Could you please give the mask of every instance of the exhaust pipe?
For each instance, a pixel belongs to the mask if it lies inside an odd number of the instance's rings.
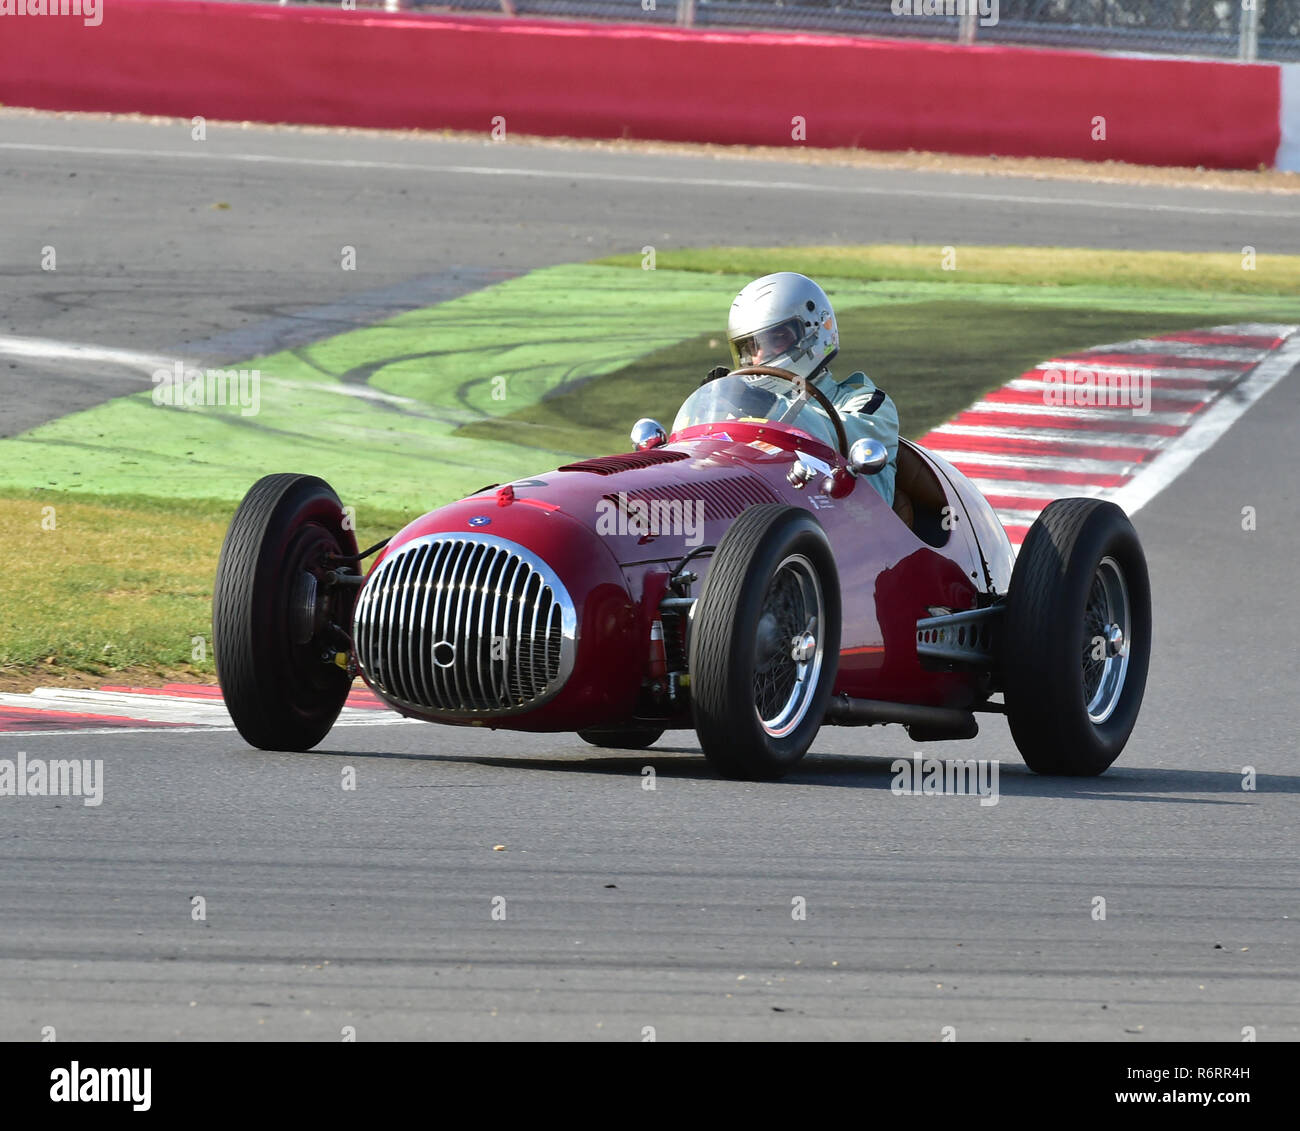
[[[973,738],[978,734],[978,724],[971,710],[851,698],[846,695],[832,697],[823,723],[831,725],[862,725],[901,724],[908,728],[909,736],[915,741],[926,741]]]

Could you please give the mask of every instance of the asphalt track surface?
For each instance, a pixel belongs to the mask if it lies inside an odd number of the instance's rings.
[[[229,731],[0,738],[0,756],[103,758],[106,799],[97,810],[72,799],[7,799],[0,834],[0,1038],[34,1040],[50,1025],[61,1039],[324,1039],[463,1038],[682,1039],[881,1038],[935,1040],[951,1025],[958,1039],[1240,1040],[1247,1025],[1263,1040],[1300,1039],[1300,821],[1292,596],[1300,517],[1293,450],[1300,430],[1300,375],[1292,373],[1136,517],[1154,577],[1156,640],[1144,714],[1122,760],[1100,780],[1064,781],[1030,776],[995,717],[975,742],[925,746],[926,755],[1001,759],[1000,800],[894,795],[890,762],[915,750],[901,729],[824,730],[798,772],[777,785],[713,781],[688,731],[669,735],[650,753],[598,752],[570,736],[507,735],[405,724],[341,728],[307,755],[256,753]],[[366,285],[377,290],[457,267],[519,269],[662,241],[666,244],[892,239],[1300,251],[1300,220],[1246,215],[1291,209],[1281,198],[1157,190],[824,170],[366,138],[347,143],[349,160],[587,171],[592,179],[86,155],[85,146],[170,152],[193,144],[156,126],[0,118],[0,142],[62,147],[3,151],[3,333],[158,350],[346,299],[350,285],[325,269],[342,241],[375,249]],[[7,370],[0,393],[8,421],[15,393],[54,415],[122,390],[127,377],[50,371]],[[607,175],[719,177],[834,179],[896,191],[809,205],[807,192],[600,180]],[[323,135],[212,131],[209,147],[327,160],[340,144]],[[60,244],[58,284],[15,266],[50,241]],[[1130,211],[1062,201],[1138,199],[1202,212]],[[214,233],[206,207],[226,200],[239,223]],[[920,201],[902,190],[938,184],[954,196]],[[1037,203],[973,199],[978,195],[1037,196]],[[1242,530],[1242,507],[1256,507],[1258,529]],[[206,921],[191,919],[193,896],[206,899]],[[1257,771],[1255,791],[1241,789],[1244,766]],[[341,789],[344,767],[355,768],[357,789]]]

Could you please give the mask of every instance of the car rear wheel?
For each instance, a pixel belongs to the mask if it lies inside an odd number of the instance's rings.
[[[787,772],[803,757],[821,727],[836,674],[840,639],[840,594],[834,558],[824,530],[809,512],[780,504],[767,504],[748,508],[729,529],[716,550],[690,622],[689,663],[694,722],[706,759],[723,776],[750,779],[775,779]]]
[[[1149,661],[1152,627],[1150,587],[1145,559],[1136,531],[1123,511],[1113,503],[1092,499],[1068,499],[1051,502],[1032,526],[1018,555],[1010,586],[1003,642],[1003,680],[1008,719],[1013,737],[1028,767],[1040,774],[1087,776],[1103,773],[1121,753],[1133,729],[1143,697]]]
[[[346,631],[357,588],[330,584],[326,574],[340,565],[333,557],[357,554],[355,534],[346,525],[342,503],[326,482],[307,475],[279,474],[263,477],[248,492],[233,517],[221,550],[213,597],[213,645],[218,678],[227,707],[240,734],[254,747],[276,750],[307,750],[319,743],[332,727],[348,695],[353,676],[335,660],[348,654]]]
[[[663,728],[625,728],[589,729],[578,731],[578,736],[591,745],[602,748],[636,750],[650,748],[664,733]]]

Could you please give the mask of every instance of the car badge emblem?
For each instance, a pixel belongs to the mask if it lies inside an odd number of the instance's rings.
[[[476,515],[469,518],[468,524],[473,527],[480,527],[488,525],[492,522],[491,518],[485,515]]]

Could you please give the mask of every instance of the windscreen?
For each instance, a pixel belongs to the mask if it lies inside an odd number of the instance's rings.
[[[838,443],[834,426],[819,403],[805,393],[801,395],[793,383],[777,378],[733,376],[717,378],[701,386],[683,403],[673,422],[672,433],[692,426],[732,421],[776,424],[801,431],[834,449]]]

